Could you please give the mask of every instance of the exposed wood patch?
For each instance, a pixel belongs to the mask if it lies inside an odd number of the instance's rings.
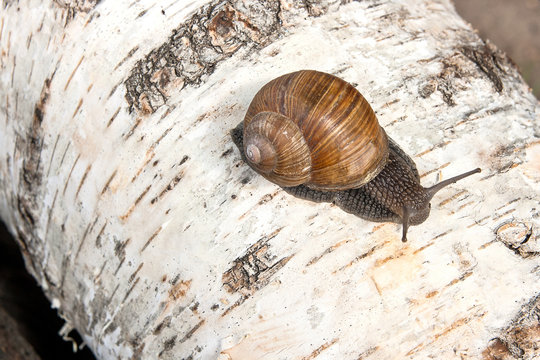
[[[490,342],[483,354],[485,360],[514,359],[540,359],[540,295],[537,295],[524,305],[517,315],[504,330],[502,330],[501,334]]]
[[[186,294],[189,290],[191,286],[192,280],[185,280],[187,281],[182,280],[173,285],[169,291],[169,297],[173,300],[175,301],[181,298],[185,297]]]
[[[188,85],[198,85],[202,78],[213,72],[218,63],[228,58],[241,48],[259,46],[279,36],[281,29],[280,13],[282,10],[279,2],[264,0],[252,4],[244,9],[232,1],[216,0],[200,9],[188,20],[176,29],[166,43],[154,50],[137,62],[125,83],[126,89],[126,99],[129,105],[130,111],[137,110],[145,114],[152,113],[167,102],[168,85],[174,84],[178,89]]]
[[[254,244],[248,248],[245,254],[233,261],[233,266],[222,274],[222,279],[223,285],[229,293],[239,292],[250,295],[268,284],[272,276],[280,270],[292,257],[292,255],[279,259],[271,253],[269,241],[277,235],[281,229],[278,229],[271,234],[260,239]]]
[[[540,255],[540,242],[538,238],[538,230],[532,224],[516,220],[512,220],[501,223],[495,230],[496,240],[502,243],[506,247],[517,255],[523,258],[526,258]]]

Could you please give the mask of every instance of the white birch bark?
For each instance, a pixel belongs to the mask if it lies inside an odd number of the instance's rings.
[[[0,216],[18,240],[27,265],[67,324],[66,329],[75,328],[99,358],[228,359],[317,359],[534,358],[538,351],[540,192],[540,106],[508,57],[482,41],[455,11],[450,1],[238,1],[4,1],[0,19],[1,72],[0,77]],[[430,219],[409,231],[409,243],[400,243],[400,225],[364,221],[328,204],[316,204],[293,198],[259,176],[243,163],[228,133],[242,118],[253,95],[264,83],[281,74],[307,68],[333,73],[354,84],[371,103],[384,129],[415,159],[425,185],[479,166],[484,171],[442,191],[433,199]]]

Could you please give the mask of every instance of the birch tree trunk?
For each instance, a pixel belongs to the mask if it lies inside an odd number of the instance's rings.
[[[0,21],[1,70],[0,107],[0,215],[18,241],[28,268],[66,322],[66,332],[74,327],[99,358],[198,359],[479,359],[531,359],[539,356],[540,278],[540,132],[539,105],[508,57],[484,41],[457,15],[450,0],[382,1],[293,0],[165,1],[4,0]],[[410,230],[408,243],[400,243],[400,225],[372,223],[352,216],[329,204],[317,204],[296,199],[254,173],[242,160],[228,133],[242,119],[253,95],[265,82],[284,73],[307,68],[333,73],[355,85],[372,104],[382,126],[415,160],[425,185],[479,166],[483,172],[441,191],[432,202],[431,218]]]

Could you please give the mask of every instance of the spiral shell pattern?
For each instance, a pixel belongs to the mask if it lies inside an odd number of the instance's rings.
[[[288,187],[303,184],[316,190],[342,190],[361,187],[375,177],[385,165],[388,157],[388,139],[369,104],[353,86],[341,79],[329,74],[310,70],[303,70],[278,77],[261,88],[252,101],[244,119],[244,151],[250,165],[258,172],[271,181],[281,186]]]

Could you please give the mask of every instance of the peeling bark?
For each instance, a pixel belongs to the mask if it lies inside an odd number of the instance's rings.
[[[0,184],[0,216],[18,241],[27,266],[70,329],[75,328],[99,358],[228,359],[351,359],[438,358],[537,359],[540,233],[540,106],[508,57],[492,44],[482,41],[447,0],[403,2],[361,1],[219,1],[199,0],[190,2],[28,1],[4,1],[0,22]],[[430,219],[410,229],[408,244],[400,243],[400,226],[362,221],[331,204],[307,202],[294,197],[254,173],[242,160],[229,134],[242,119],[255,92],[267,81],[287,72],[308,68],[335,74],[357,87],[372,105],[382,126],[415,162],[424,186],[479,166],[483,173],[442,190],[433,200]]]

